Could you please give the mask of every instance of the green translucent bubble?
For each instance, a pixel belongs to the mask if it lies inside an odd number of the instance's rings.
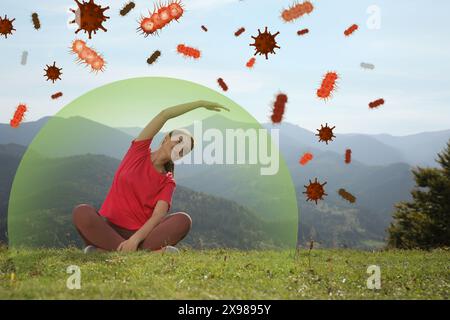
[[[204,134],[209,129],[226,137],[227,130],[242,129],[246,132],[260,132],[270,148],[272,142],[267,131],[257,131],[263,128],[247,111],[226,97],[210,89],[191,82],[168,78],[147,77],[119,81],[96,89],[80,97],[65,107],[46,123],[29,146],[19,166],[12,187],[8,211],[8,233],[11,246],[52,247],[81,246],[82,242],[72,224],[71,210],[78,204],[85,203],[100,207],[108,191],[118,164],[141,128],[164,108],[182,103],[200,100],[214,101],[227,107],[232,111],[217,113],[200,108],[169,121],[161,131],[165,132],[180,127],[193,131],[201,125],[203,131],[195,136],[196,144],[191,156],[202,155],[213,140],[206,140]],[[220,164],[176,164],[175,175],[177,186],[172,205],[172,210],[189,212],[193,220],[192,230],[182,243],[189,246],[205,248],[209,247],[266,248],[295,246],[297,241],[298,212],[294,185],[284,160],[276,148],[275,154],[279,159],[278,170],[273,175],[261,175],[261,168],[267,167],[267,163]],[[254,151],[248,142],[245,146],[245,158],[250,159]],[[152,148],[156,149],[164,133],[160,133],[153,141]],[[224,146],[224,159],[227,151]],[[236,151],[239,145],[236,141]]]

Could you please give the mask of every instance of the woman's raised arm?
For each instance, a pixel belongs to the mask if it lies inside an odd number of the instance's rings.
[[[151,139],[157,134],[168,120],[179,116],[183,114],[198,108],[203,107],[209,110],[216,111],[226,110],[229,111],[229,108],[224,107],[217,103],[206,101],[197,101],[193,102],[177,105],[163,110],[154,118],[149,122],[136,139],[136,141]]]

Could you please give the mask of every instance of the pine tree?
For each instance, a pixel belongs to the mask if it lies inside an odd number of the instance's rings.
[[[394,220],[388,229],[389,236],[388,241],[388,246],[397,248],[410,249],[414,248],[429,249],[439,247],[450,247],[450,139],[446,148],[439,154],[436,160],[441,168],[416,168],[412,170],[416,184],[416,187],[410,192],[413,198],[412,202],[401,202],[396,205],[396,210],[393,216]]]

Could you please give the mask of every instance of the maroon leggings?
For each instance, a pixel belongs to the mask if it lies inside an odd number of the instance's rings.
[[[112,223],[106,218],[99,215],[93,206],[82,204],[75,207],[73,211],[73,221],[76,228],[83,239],[86,245],[92,245],[98,248],[109,251],[116,251],[120,243],[131,237],[136,232],[131,230],[121,228]],[[187,235],[191,227],[192,222],[190,216],[182,211],[165,216],[160,222],[139,245],[139,249],[153,250],[158,250],[168,245],[175,245]]]

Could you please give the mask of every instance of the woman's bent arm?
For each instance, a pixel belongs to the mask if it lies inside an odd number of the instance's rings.
[[[195,101],[197,102],[192,102],[178,105],[165,109],[159,113],[156,117],[152,119],[142,131],[136,139],[136,141],[151,139],[157,134],[168,120],[179,116],[183,114],[198,108],[203,107],[209,110],[215,111],[226,110],[230,110],[218,104],[213,102],[203,101]]]
[[[140,243],[145,240],[148,235],[167,213],[169,208],[167,201],[159,200],[154,208],[153,213],[150,219],[137,231],[127,240],[121,243],[117,249],[117,251],[122,251],[126,252],[131,251],[136,251]]]

